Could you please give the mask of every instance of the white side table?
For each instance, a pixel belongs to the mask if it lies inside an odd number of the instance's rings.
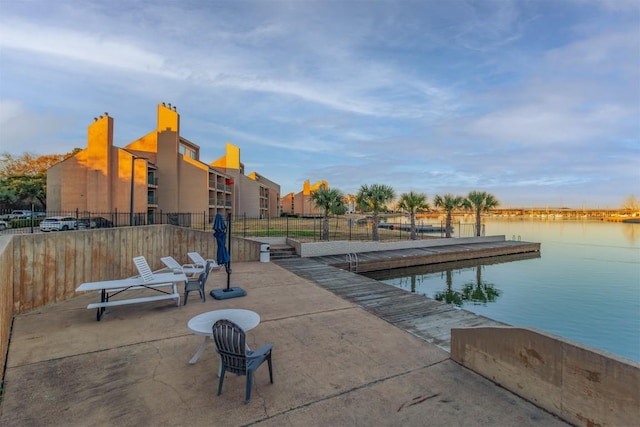
[[[212,329],[215,322],[221,319],[228,319],[235,323],[245,331],[252,329],[260,323],[260,316],[255,312],[243,309],[223,309],[203,313],[196,316],[189,320],[188,325],[188,329],[195,334],[204,336],[204,340],[189,362],[191,364],[195,364],[204,351],[209,340],[213,341],[213,336]]]

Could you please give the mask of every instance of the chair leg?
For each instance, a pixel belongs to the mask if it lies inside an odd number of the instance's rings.
[[[224,366],[221,367],[221,368],[219,380],[218,392],[217,395],[220,396],[221,394],[223,384],[226,370]]]
[[[247,377],[246,389],[246,393],[245,404],[249,403],[250,401],[253,378],[254,371],[252,370],[248,370],[246,375]]]
[[[269,353],[269,355],[267,358],[268,367],[270,379],[270,383],[273,384],[273,380],[272,367],[271,353]]]
[[[189,292],[190,291],[185,291],[184,300],[184,304],[182,305],[186,305],[187,304],[187,300]]]

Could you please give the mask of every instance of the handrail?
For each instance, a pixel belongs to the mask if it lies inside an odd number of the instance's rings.
[[[349,253],[346,255],[346,259],[349,264],[349,270],[347,271],[353,272],[357,272],[358,270],[358,258],[356,253]]]

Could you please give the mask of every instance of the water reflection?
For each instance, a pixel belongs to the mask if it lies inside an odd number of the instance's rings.
[[[454,304],[458,306],[462,306],[463,302],[463,296],[461,292],[457,291],[453,288],[452,270],[445,270],[446,284],[446,290],[435,293],[435,299],[439,301],[443,301],[449,304]]]
[[[638,227],[639,224],[630,223],[622,224],[622,233],[626,240],[633,246],[636,242],[638,238],[638,234],[640,231],[640,227]]]
[[[483,267],[479,265],[476,269],[476,279],[475,283],[469,282],[465,284],[462,293],[463,297],[463,301],[468,301],[476,305],[485,305],[489,302],[493,302],[501,295],[501,291],[495,287],[494,283],[489,283],[482,280],[481,274]]]
[[[443,302],[461,307],[466,303],[477,305],[484,305],[496,301],[502,293],[493,283],[487,282],[482,279],[482,271],[484,266],[536,258],[540,258],[540,253],[526,253],[479,259],[436,264],[364,273],[368,277],[389,283],[413,293],[419,293]],[[434,273],[441,273],[440,278],[445,282],[440,284],[439,289],[430,294],[422,285],[429,275],[433,281]],[[455,286],[454,277],[460,275],[471,268],[475,269],[475,280],[466,282],[459,286]]]

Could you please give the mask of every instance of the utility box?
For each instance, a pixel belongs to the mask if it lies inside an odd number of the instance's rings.
[[[270,245],[268,244],[261,244],[260,249],[260,262],[269,262],[270,260]]]

